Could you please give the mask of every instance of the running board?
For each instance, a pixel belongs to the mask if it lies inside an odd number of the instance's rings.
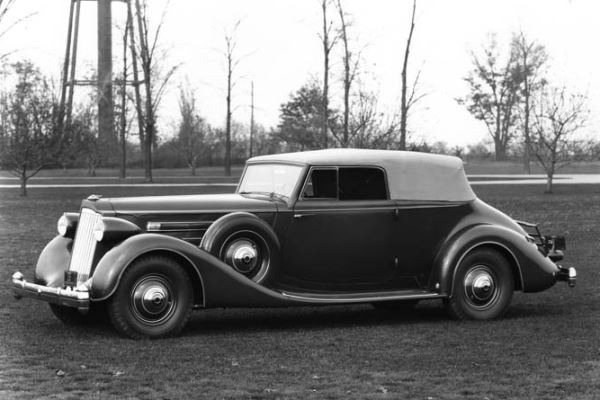
[[[400,291],[370,292],[338,293],[334,294],[310,293],[299,293],[287,291],[280,291],[281,295],[291,300],[313,303],[323,303],[336,304],[359,303],[387,301],[412,300],[433,299],[446,297],[438,293],[421,290],[404,290]]]

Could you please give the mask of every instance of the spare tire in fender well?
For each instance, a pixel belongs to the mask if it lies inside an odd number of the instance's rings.
[[[232,212],[221,217],[212,224],[205,233],[200,244],[200,248],[222,260],[244,275],[258,283],[263,283],[279,269],[281,257],[280,242],[272,227],[265,221],[253,214],[246,212]],[[238,260],[245,264],[236,266],[236,262],[231,260],[232,257],[243,257]]]

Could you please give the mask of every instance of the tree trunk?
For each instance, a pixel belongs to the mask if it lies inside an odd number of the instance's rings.
[[[416,0],[414,0],[412,14],[410,31],[406,43],[403,65],[401,76],[402,81],[401,104],[400,136],[399,150],[406,150],[407,124],[407,116],[410,105],[407,102],[407,68],[410,50],[410,47],[415,24],[414,23],[416,4]]]
[[[152,169],[152,150],[154,134],[154,126],[151,115],[147,115],[147,119],[145,131],[146,138],[145,155],[146,164],[145,175],[145,182],[153,182]],[[151,105],[148,106],[151,108]]]
[[[94,162],[90,162],[88,165],[88,176],[93,177],[97,176],[96,175],[96,166]]]
[[[121,112],[120,129],[121,151],[120,179],[126,179],[126,147],[127,149],[126,140],[127,116],[127,77],[127,54],[128,32],[130,28],[128,21],[127,23],[123,37],[123,81],[121,87]]]
[[[27,180],[28,180],[25,169],[23,170],[20,177],[20,196],[25,197],[29,196],[28,195],[27,188]]]
[[[496,137],[494,138],[495,160],[496,161],[506,161],[506,149],[504,144],[500,138]]]
[[[142,63],[143,77],[146,95],[145,102],[146,113],[145,130],[146,141],[145,152],[145,159],[146,163],[145,168],[145,182],[152,182],[152,146],[154,139],[155,130],[154,111],[152,102],[151,71],[151,63],[148,44],[148,37],[144,35],[142,16],[142,11],[139,0],[136,0],[137,17],[140,40],[140,46]]]
[[[545,193],[552,193],[553,191],[553,178],[556,168],[556,163],[555,158],[553,155],[553,160],[551,160],[549,165],[547,169],[546,168],[547,178]]]
[[[144,153],[145,145],[145,140],[144,123],[141,97],[139,85],[139,81],[137,59],[137,54],[135,46],[135,37],[133,21],[133,16],[131,6],[131,2],[127,1],[127,22],[130,27],[129,33],[130,39],[130,46],[132,61],[132,68],[134,84],[135,102],[139,134],[140,146],[142,153]],[[145,170],[146,169],[144,156],[142,156],[142,162]]]
[[[324,148],[328,149],[328,143],[329,107],[328,97],[329,95],[329,58],[331,47],[329,40],[329,28],[327,25],[327,0],[323,0],[322,4],[323,24],[323,36],[324,66],[323,86],[322,115],[323,120],[322,123],[322,133]]]
[[[254,83],[252,80],[251,87],[251,111],[250,128],[249,149],[249,158],[253,157],[253,153],[254,149],[253,150],[254,134]]]
[[[228,61],[227,89],[226,106],[226,137],[225,160],[225,176],[231,176],[231,90],[232,68],[232,63],[231,54],[229,54]]]
[[[114,144],[114,115],[113,92],[112,63],[112,15],[111,10],[112,4],[112,0],[98,0],[98,66],[97,70],[98,76],[98,140],[101,146],[107,146],[102,150],[110,152]]]
[[[530,114],[530,95],[529,90],[528,79],[526,76],[525,81],[525,95],[524,130],[525,143],[524,154],[524,169],[527,174],[531,174],[531,158],[530,149],[531,145],[530,140],[529,124]]]
[[[350,107],[349,103],[351,86],[352,80],[350,68],[350,58],[351,56],[348,45],[347,28],[343,11],[340,0],[337,2],[341,25],[341,37],[344,47],[343,59],[344,67],[344,93],[343,108],[344,106],[343,115],[343,121],[341,147],[345,148],[349,146],[349,117]]]
[[[553,193],[553,174],[549,173],[548,172],[547,177],[545,193],[549,193],[547,194]]]

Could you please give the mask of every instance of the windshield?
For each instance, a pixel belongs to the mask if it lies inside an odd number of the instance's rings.
[[[295,165],[275,164],[256,164],[254,165],[248,165],[238,188],[238,193],[257,193],[283,196],[289,199],[302,171],[303,167]]]

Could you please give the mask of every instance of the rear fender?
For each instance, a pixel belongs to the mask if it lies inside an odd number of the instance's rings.
[[[258,284],[238,273],[231,267],[205,251],[185,241],[165,235],[145,233],[133,236],[127,239],[107,252],[99,262],[93,274],[90,292],[91,299],[96,302],[108,299],[115,291],[125,270],[138,258],[146,255],[158,253],[165,254],[171,254],[181,260],[185,260],[189,268],[200,283],[202,287],[194,289],[202,293],[201,298],[203,307],[256,306],[280,306],[289,305],[290,301],[279,294]]]
[[[438,254],[434,263],[434,267],[429,286],[441,294],[447,296],[452,296],[452,292],[455,270],[465,256],[476,249],[483,247],[490,247],[495,249],[505,257],[511,266],[515,280],[515,288],[519,288],[525,292],[534,292],[544,290],[552,286],[556,282],[555,278],[558,268],[553,262],[539,252],[536,245],[528,242],[523,234],[502,226],[481,224],[468,227],[458,232],[448,240]]]

